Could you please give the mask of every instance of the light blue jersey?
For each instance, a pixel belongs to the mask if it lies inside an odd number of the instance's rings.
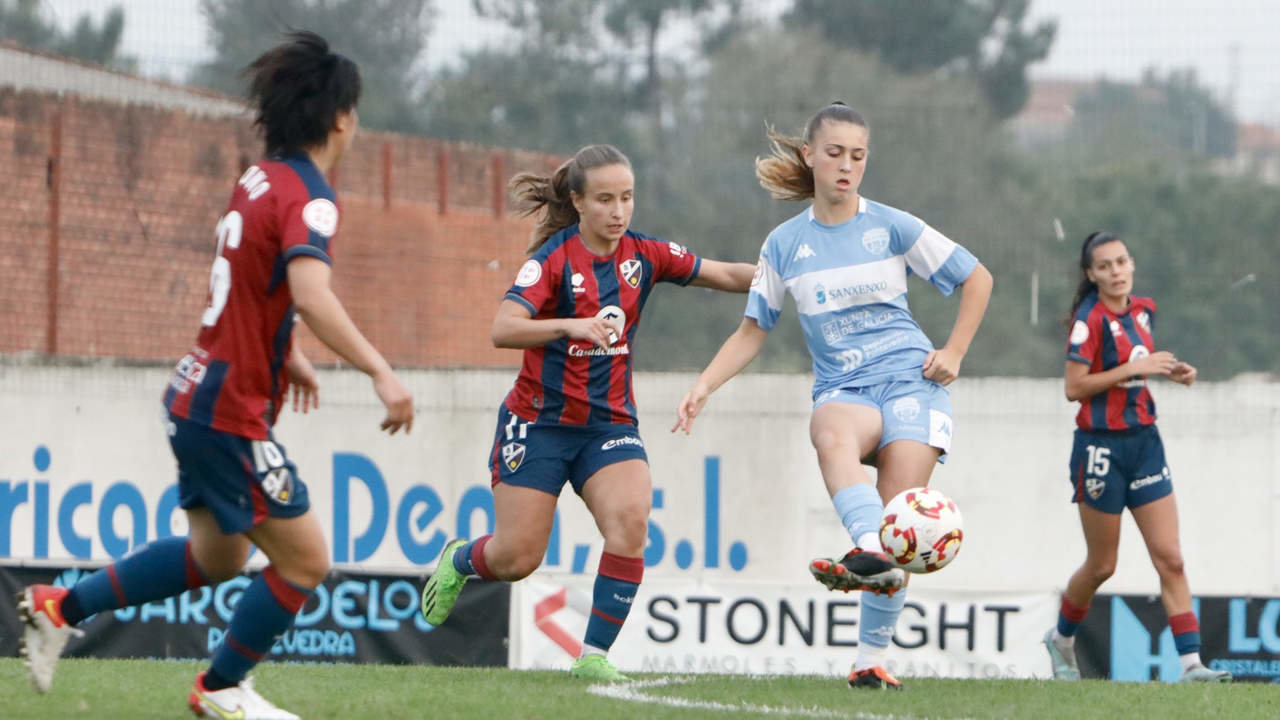
[[[907,301],[907,275],[914,274],[926,279],[946,296],[966,280],[979,262],[973,254],[910,214],[861,197],[858,213],[850,221],[832,227],[816,221],[811,207],[775,228],[765,240],[744,313],[767,331],[774,327],[787,291],[794,297],[816,377],[813,397],[832,389],[868,386],[902,380],[920,380],[924,359],[934,348],[910,312]]]

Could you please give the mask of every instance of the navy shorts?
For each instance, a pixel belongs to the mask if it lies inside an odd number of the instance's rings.
[[[492,485],[503,483],[540,490],[558,497],[566,480],[570,482],[575,492],[580,495],[587,480],[604,467],[627,460],[638,459],[647,462],[647,455],[636,426],[628,424],[604,424],[577,426],[553,424],[539,425],[514,415],[504,405],[500,408],[490,463]]]
[[[1110,514],[1120,514],[1125,507],[1133,509],[1169,495],[1173,489],[1162,441],[1156,427],[1152,425],[1129,431],[1096,431],[1076,430],[1070,464],[1070,476],[1073,487],[1073,502],[1084,502],[1095,509]]]
[[[269,436],[269,440],[253,440],[215,429],[169,414],[168,429],[171,447],[178,463],[179,506],[184,509],[207,508],[213,515],[223,533],[232,534],[248,531],[269,517],[289,518],[303,515],[310,508],[307,487],[298,476],[295,464],[287,458],[284,448]]]

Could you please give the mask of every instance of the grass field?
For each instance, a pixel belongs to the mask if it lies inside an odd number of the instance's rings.
[[[1280,718],[1280,686],[1255,684],[1191,686],[1103,682],[1062,683],[1028,680],[989,681],[913,679],[903,693],[851,691],[838,679],[804,677],[678,676],[644,675],[630,683],[606,687],[587,685],[558,672],[525,672],[497,669],[351,665],[264,665],[255,672],[258,689],[271,700],[305,718],[429,718],[434,719],[507,718],[546,720],[649,718],[925,718],[1231,718]],[[189,718],[185,703],[190,683],[203,664],[191,662],[93,660],[66,659],[60,664],[52,693],[41,696],[31,690],[19,659],[0,658],[0,718]]]

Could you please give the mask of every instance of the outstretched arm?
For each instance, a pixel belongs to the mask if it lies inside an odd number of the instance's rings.
[[[317,338],[343,359],[371,377],[377,394],[386,407],[387,414],[380,427],[393,434],[402,427],[408,432],[411,428],[413,417],[412,395],[395,374],[385,359],[362,334],[352,321],[330,286],[331,270],[326,262],[312,257],[300,256],[288,262],[287,271],[290,292],[297,312]]]
[[[923,377],[945,386],[954,381],[958,375],[961,363],[984,316],[993,287],[993,277],[983,264],[979,262],[961,286],[962,296],[955,325],[945,345],[927,356],[923,366]]]
[[[745,263],[734,263],[710,260],[703,258],[700,264],[698,274],[689,284],[729,292],[744,293],[748,292],[756,269],[756,265]]]
[[[671,430],[683,429],[688,435],[694,419],[705,405],[709,395],[747,366],[760,352],[768,332],[760,328],[754,318],[745,317],[737,330],[727,339],[711,362],[700,375],[694,386],[682,399],[677,409],[677,421]]]

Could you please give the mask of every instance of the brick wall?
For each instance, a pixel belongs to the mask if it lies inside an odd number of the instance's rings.
[[[112,357],[169,363],[193,342],[205,300],[215,244],[213,229],[238,174],[260,155],[260,143],[246,119],[209,118],[163,109],[93,102],[0,88],[0,352]],[[344,214],[335,247],[334,286],[359,328],[399,367],[515,366],[519,354],[490,347],[488,323],[522,260],[531,222],[506,212],[504,179],[519,169],[549,171],[559,160],[551,156],[384,133],[362,132],[337,169],[335,180]],[[301,327],[297,337],[314,360],[327,363],[336,360]]]

